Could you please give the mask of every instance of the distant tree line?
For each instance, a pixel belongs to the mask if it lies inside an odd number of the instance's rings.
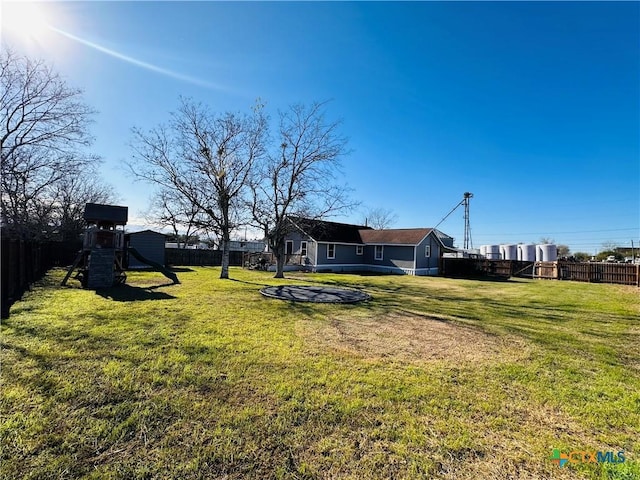
[[[595,261],[604,261],[609,258],[613,257],[618,262],[623,262],[627,258],[632,257],[637,259],[640,255],[640,248],[626,247],[619,247],[617,243],[608,241],[602,244],[600,251],[596,254],[592,254],[585,252],[576,252],[569,255],[568,246],[567,249],[567,254],[562,256],[570,260],[582,262]]]

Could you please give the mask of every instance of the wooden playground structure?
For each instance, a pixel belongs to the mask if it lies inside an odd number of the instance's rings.
[[[126,279],[124,261],[126,254],[131,254],[141,262],[146,264],[164,275],[175,283],[180,283],[176,275],[162,265],[145,258],[133,248],[126,245],[124,228],[128,219],[128,207],[88,203],[85,206],[84,216],[87,226],[85,231],[82,250],[78,254],[73,264],[69,269],[61,284],[65,285],[75,270],[75,279],[79,280],[83,288],[94,289],[108,288],[125,283]]]

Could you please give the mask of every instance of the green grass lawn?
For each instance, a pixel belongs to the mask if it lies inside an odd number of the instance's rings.
[[[181,285],[167,285],[165,277],[153,272],[130,272],[127,285],[98,293],[82,289],[72,280],[69,287],[59,287],[64,271],[54,271],[12,308],[11,317],[2,323],[1,478],[218,478],[223,479],[262,478],[391,479],[416,478],[495,479],[591,478],[640,479],[640,300],[638,288],[553,281],[486,282],[425,277],[297,274],[277,281],[269,273],[231,269],[232,281],[218,280],[219,268],[192,268],[178,273]],[[261,297],[260,287],[287,283],[342,285],[367,291],[374,299],[356,305],[297,304]],[[554,451],[624,451],[625,463],[576,463],[560,468],[549,459]]]

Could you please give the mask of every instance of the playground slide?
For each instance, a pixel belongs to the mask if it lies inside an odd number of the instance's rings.
[[[144,257],[133,247],[128,247],[129,253],[135,257],[139,261],[152,267],[157,271],[161,273],[166,277],[173,281],[175,284],[179,284],[180,282],[176,274],[167,269],[162,265],[156,262],[150,260]]]

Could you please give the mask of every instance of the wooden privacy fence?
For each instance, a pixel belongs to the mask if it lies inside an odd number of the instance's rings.
[[[186,249],[167,248],[165,251],[166,264],[173,266],[220,266],[222,263],[222,250]],[[243,266],[243,252],[235,251],[230,251],[230,266]]]
[[[23,293],[28,290],[31,284],[41,278],[48,269],[57,266],[66,266],[72,263],[77,251],[81,247],[81,242],[58,242],[50,241],[44,242],[23,240],[4,237],[1,240],[1,318],[8,318],[11,305],[22,297]]]
[[[505,260],[496,260],[465,258],[441,258],[440,271],[442,276],[454,278],[480,278],[485,277],[502,278],[506,279],[512,276],[531,276],[533,271],[533,262],[528,262]]]
[[[593,262],[582,263],[560,261],[556,262],[537,262],[535,268],[534,277],[539,278],[546,278],[587,282],[611,283],[640,286],[640,265],[636,264],[625,264]]]
[[[222,252],[218,250],[192,249],[181,249],[169,248],[165,250],[166,265],[175,266],[221,266]],[[245,268],[256,269],[265,268],[275,264],[275,256],[269,252],[252,252],[230,251],[230,266],[244,266]],[[285,260],[285,265],[304,265],[303,256],[296,254],[287,254]]]
[[[441,274],[446,277],[461,278],[507,278],[512,276],[545,279],[570,280],[588,282],[613,283],[640,286],[640,264],[627,264],[592,262],[583,263],[563,261],[551,262],[527,262],[503,260],[443,258],[441,262]]]

